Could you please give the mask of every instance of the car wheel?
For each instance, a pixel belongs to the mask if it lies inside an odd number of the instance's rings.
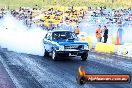
[[[49,55],[48,51],[45,49],[44,53],[44,57],[48,57]]]
[[[52,58],[55,62],[57,59],[57,54],[55,50],[53,50],[52,53]]]
[[[86,61],[88,57],[88,52],[85,52],[87,53],[83,53],[81,56],[81,60],[83,61]]]

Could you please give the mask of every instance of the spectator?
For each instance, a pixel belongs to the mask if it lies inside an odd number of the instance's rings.
[[[74,31],[77,36],[80,32],[79,27],[78,29],[78,25]]]
[[[103,34],[104,39],[104,43],[106,43],[108,38],[108,30],[106,26],[104,26],[104,36]]]
[[[101,25],[99,25],[99,26],[96,30],[96,37],[98,42],[101,42],[102,38],[101,32],[102,34]]]

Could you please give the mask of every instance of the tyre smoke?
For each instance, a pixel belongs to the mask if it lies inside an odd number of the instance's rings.
[[[23,22],[18,20],[10,15],[6,15],[3,19],[0,20],[0,45],[2,48],[6,48],[9,50],[7,51],[12,51],[20,53],[23,53],[36,55],[43,56],[43,51],[44,53],[43,46],[43,41],[42,41],[47,31],[41,29],[41,28],[34,26],[31,28],[26,27],[24,23],[23,25]]]

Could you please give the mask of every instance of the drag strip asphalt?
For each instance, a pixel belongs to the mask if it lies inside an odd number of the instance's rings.
[[[6,69],[6,70],[11,78],[16,87],[17,88],[132,88],[132,83],[124,84],[89,84],[81,85],[77,84],[76,80],[76,76],[75,76],[79,66],[82,66],[86,71],[86,73],[91,74],[130,74],[132,77],[132,61],[130,60],[125,59],[125,60],[121,58],[115,57],[106,56],[91,52],[89,53],[89,57],[87,61],[82,61],[81,62],[80,57],[66,58],[60,57],[61,60],[57,61],[53,61],[50,57],[45,57],[32,55],[19,53],[7,51],[6,49],[0,49],[0,55],[1,59],[0,60]]]

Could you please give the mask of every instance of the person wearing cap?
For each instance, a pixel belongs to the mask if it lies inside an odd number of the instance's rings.
[[[104,26],[104,36],[103,34],[104,39],[104,43],[106,43],[108,38],[108,30],[106,26]]]
[[[96,37],[98,42],[101,42],[102,38],[102,34],[100,33],[102,33],[101,26],[100,24],[99,26],[96,30]]]

